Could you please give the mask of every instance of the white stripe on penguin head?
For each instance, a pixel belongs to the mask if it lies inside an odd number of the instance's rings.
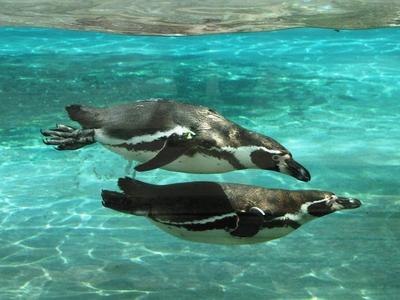
[[[234,147],[229,146],[225,146],[220,149],[216,148],[214,148],[215,150],[224,151],[228,152],[233,154],[238,161],[244,166],[248,167],[249,168],[256,167],[254,163],[251,158],[251,153],[255,151],[260,150],[273,154],[278,154],[283,153],[279,150],[275,150],[266,148],[267,147],[253,146],[241,146],[236,148]]]
[[[286,213],[285,215],[272,219],[275,220],[289,220],[294,221],[300,224],[303,224],[307,222],[311,219],[315,218],[315,217],[309,214],[308,211],[308,207],[312,204],[324,202],[328,200],[336,200],[331,198],[336,197],[335,195],[331,195],[333,196],[328,196],[320,200],[315,200],[317,201],[303,203],[300,207],[299,211],[296,213]]]

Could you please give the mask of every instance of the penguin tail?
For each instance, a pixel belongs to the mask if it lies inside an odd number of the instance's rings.
[[[137,215],[147,215],[149,211],[149,205],[143,203],[143,199],[135,199],[134,197],[130,197],[122,193],[111,191],[106,190],[102,190],[101,196],[103,200],[102,203],[103,206],[120,212]]]
[[[74,105],[70,105],[65,108],[71,120],[78,122],[84,129],[93,129],[101,127],[101,109],[97,108],[89,107],[77,104],[72,104]]]
[[[140,196],[150,195],[154,193],[159,187],[159,186],[143,182],[129,177],[124,177],[126,178],[119,178],[118,183],[119,188],[127,195],[138,196],[142,195]]]

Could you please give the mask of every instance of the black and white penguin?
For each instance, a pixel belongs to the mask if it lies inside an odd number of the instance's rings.
[[[226,119],[216,112],[206,107],[180,103],[173,101],[155,99],[142,101],[106,108],[96,108],[79,105],[73,105],[66,107],[69,117],[83,126],[80,130],[69,126],[59,125],[55,128],[42,131],[45,138],[44,143],[55,146],[59,150],[74,150],[95,142],[99,142],[112,151],[121,155],[130,161],[138,161],[142,163],[136,166],[136,171],[144,171],[160,168],[168,170],[191,173],[220,173],[243,169],[255,168],[276,171],[287,174],[303,181],[310,181],[310,175],[308,171],[293,159],[291,154],[287,149],[271,138],[248,130]]]
[[[279,238],[286,235],[307,222],[339,210],[357,208],[362,204],[358,199],[339,197],[330,192],[312,190],[304,191],[294,191],[275,189],[269,189],[247,185],[206,182],[194,182],[163,185],[154,185],[127,178],[119,179],[118,184],[123,193],[103,190],[102,195],[103,203],[105,207],[125,213],[147,217],[161,229],[179,238],[199,242],[225,244],[246,244],[263,242]]]

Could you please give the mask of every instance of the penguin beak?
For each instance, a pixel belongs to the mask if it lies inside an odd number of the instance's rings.
[[[335,201],[336,202],[342,206],[343,206],[343,209],[352,209],[357,208],[361,206],[361,201],[357,199],[351,198],[342,197],[338,197]]]
[[[308,170],[294,160],[293,159],[289,159],[285,161],[286,165],[281,172],[285,173],[296,178],[297,179],[302,181],[307,182],[311,180],[311,176]]]

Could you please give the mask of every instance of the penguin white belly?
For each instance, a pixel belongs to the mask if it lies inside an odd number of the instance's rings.
[[[165,166],[162,168],[171,171],[176,171],[190,173],[222,173],[231,171],[236,170],[228,161],[211,156],[208,156],[202,153],[197,153],[192,156],[188,156],[184,155],[180,157],[176,160]]]
[[[254,237],[262,242],[264,242],[280,238],[290,233],[295,230],[292,227],[288,226],[286,227],[266,228],[264,228],[257,233]]]
[[[182,227],[173,226],[160,223],[150,219],[156,226],[167,233],[179,238],[195,242],[207,243],[220,244],[245,244],[250,243],[248,239],[242,238],[236,238],[229,234],[231,233],[221,229],[219,230],[195,231],[190,231]]]
[[[208,156],[202,153],[197,153],[192,156],[183,155],[176,160],[162,167],[162,169],[173,171],[183,172],[190,173],[222,173],[231,171],[236,170],[228,161],[211,156]],[[134,160],[135,161],[144,162],[149,160],[153,158],[158,152],[144,151],[130,151],[125,148],[108,145],[103,145],[108,149],[122,156],[126,159],[130,161]]]
[[[265,242],[282,237],[293,231],[293,228],[289,227],[269,228],[265,228],[261,230],[255,235],[251,237],[235,237],[225,230],[221,229],[208,230],[202,231],[194,231],[188,230],[184,228],[165,224],[150,219],[157,227],[166,232],[172,235],[182,239],[197,242],[205,243],[235,245],[260,243]]]

